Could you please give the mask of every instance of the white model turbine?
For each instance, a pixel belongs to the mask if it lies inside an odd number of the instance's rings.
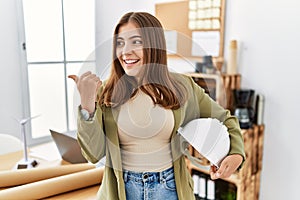
[[[25,127],[26,123],[39,116],[40,115],[32,117],[31,117],[23,119],[22,118],[19,122],[21,126],[21,132],[23,139],[23,143],[24,147],[23,151],[24,155],[24,158],[17,163],[17,169],[26,169],[35,167],[38,163],[33,159],[28,158],[28,154],[27,149],[28,149],[26,135],[26,131]]]

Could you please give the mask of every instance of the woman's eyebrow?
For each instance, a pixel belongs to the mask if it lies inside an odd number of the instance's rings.
[[[142,38],[140,35],[134,35],[130,37],[129,38],[129,39]],[[119,35],[116,39],[120,40],[124,40],[124,38],[120,36]]]
[[[131,36],[129,39],[139,38],[143,38],[139,35],[133,35],[135,36]]]

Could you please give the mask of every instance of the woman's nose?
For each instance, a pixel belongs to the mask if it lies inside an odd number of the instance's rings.
[[[130,54],[133,50],[132,44],[131,46],[129,43],[126,43],[123,48],[122,50],[122,54]]]

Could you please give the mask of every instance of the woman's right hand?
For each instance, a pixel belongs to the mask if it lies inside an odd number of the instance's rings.
[[[87,72],[86,72],[79,77],[75,75],[69,75],[68,78],[70,78],[74,80],[77,86],[77,88],[79,92],[81,100],[81,106],[82,108],[87,110],[90,113],[94,112],[95,108],[95,104],[97,96],[97,92],[102,83],[99,77],[89,71]]]

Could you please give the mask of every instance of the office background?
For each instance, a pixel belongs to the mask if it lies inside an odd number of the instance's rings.
[[[242,1],[234,0],[228,0],[226,13],[225,52],[225,58],[228,48],[229,40],[236,39],[241,42],[239,61],[239,71],[242,76],[242,87],[252,88],[266,97],[265,107],[264,122],[266,126],[265,134],[262,177],[260,199],[264,200],[283,199],[295,199],[298,195],[298,181],[300,177],[298,167],[300,163],[298,153],[300,149],[300,138],[299,129],[300,119],[299,115],[300,107],[300,91],[298,87],[300,83],[298,63],[300,40],[300,19],[298,15],[300,8],[300,2],[295,0],[267,0],[263,1],[255,0],[246,0]],[[0,0],[0,75],[0,132],[14,135],[19,137],[19,128],[11,116],[22,117],[24,112],[22,96],[22,82],[20,46],[18,39],[18,19],[15,0]],[[126,11],[137,10],[147,11],[154,14],[154,4],[162,1],[142,1],[138,0],[110,1],[104,1],[96,0],[96,11],[96,43],[98,44],[110,38],[113,30],[114,24]],[[110,57],[103,53],[100,57],[105,63]],[[110,50],[105,50],[110,55]]]

